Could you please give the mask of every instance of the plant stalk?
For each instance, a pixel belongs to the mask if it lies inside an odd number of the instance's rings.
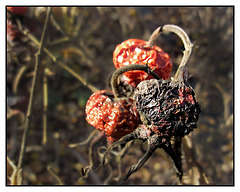
[[[23,162],[25,154],[27,138],[31,123],[32,112],[33,106],[33,99],[35,98],[36,90],[36,83],[38,78],[40,61],[40,57],[42,53],[44,46],[46,38],[46,33],[50,18],[51,14],[51,8],[50,6],[47,10],[47,14],[40,42],[38,51],[35,56],[36,57],[34,73],[30,95],[27,113],[26,115],[26,119],[24,132],[23,134],[21,147],[18,164],[17,168],[18,176],[18,184],[21,184],[22,182],[22,176]]]

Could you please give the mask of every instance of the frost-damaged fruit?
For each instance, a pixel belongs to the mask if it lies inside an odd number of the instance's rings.
[[[145,41],[137,39],[129,39],[116,46],[116,47],[113,54],[113,62],[115,66],[117,69],[124,66],[132,64],[139,64],[143,65],[148,64],[149,67],[157,74],[163,79],[167,79],[170,77],[170,73],[173,67],[172,62],[168,54],[163,51],[160,47],[154,45],[153,47],[146,47],[147,43],[147,41]],[[146,72],[142,71],[129,71],[124,73],[122,80],[136,88],[137,84],[144,80],[148,79],[152,79],[153,77],[147,74]]]
[[[108,143],[110,144],[124,136],[135,130],[140,123],[139,115],[136,109],[135,105],[133,105],[133,99],[129,98],[119,99],[116,101],[113,100],[113,92],[105,90],[101,90],[92,94],[89,99],[86,105],[86,109],[85,109],[87,117],[86,118],[87,122],[92,125],[96,128],[100,130],[105,132],[107,137]]]
[[[170,81],[152,79],[143,81],[139,84],[133,94],[133,98],[136,102],[137,109],[140,115],[142,123],[136,130],[121,138],[108,148],[105,154],[101,165],[105,163],[105,158],[109,152],[115,147],[119,145],[124,144],[132,140],[139,139],[144,141],[148,141],[148,149],[144,156],[139,160],[137,164],[132,165],[127,175],[122,179],[125,180],[133,173],[140,169],[157,148],[163,148],[168,155],[172,158],[177,170],[177,174],[181,180],[182,174],[182,170],[180,160],[171,145],[171,139],[173,136],[182,137],[185,135],[190,133],[196,127],[199,116],[200,110],[199,104],[196,101],[194,91],[188,83],[187,68],[182,67],[179,74],[179,79]]]
[[[133,99],[136,101],[137,108],[145,125],[149,127],[155,134],[161,135],[164,137],[179,136],[183,137],[184,135],[189,134],[195,127],[196,129],[200,110],[199,105],[195,99],[195,95],[194,91],[191,86],[187,85],[181,81],[165,81],[153,79],[141,82],[134,93]]]

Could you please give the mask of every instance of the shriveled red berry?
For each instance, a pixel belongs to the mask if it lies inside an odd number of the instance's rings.
[[[155,134],[161,135],[165,137],[178,136],[183,136],[190,133],[193,129],[197,127],[197,123],[200,111],[199,104],[196,102],[194,90],[189,86],[182,82],[170,81],[165,81],[152,79],[141,82],[137,87],[133,97],[136,102],[137,107],[142,119],[144,124],[148,126]]]
[[[137,39],[129,39],[116,46],[116,47],[113,54],[113,62],[116,68],[120,68],[120,67],[132,64],[141,64],[143,65],[148,64],[149,67],[163,79],[167,79],[170,77],[170,73],[173,67],[172,62],[168,54],[163,51],[160,47],[156,46],[150,47],[146,47],[147,43],[147,41],[145,41]],[[136,87],[138,83],[139,83],[144,80],[148,79],[152,79],[152,77],[143,71],[127,71],[129,72],[125,72],[123,78],[126,82],[134,87]]]
[[[86,105],[86,115],[87,115],[86,119],[88,123],[92,125],[96,128],[106,133],[109,144],[119,139],[123,136],[128,134],[135,130],[138,126],[140,122],[139,116],[137,111],[135,105],[133,105],[133,99],[128,98],[115,101],[112,100],[114,94],[110,91],[105,90],[101,90],[92,94],[89,99]]]
[[[27,13],[28,9],[28,7],[7,7],[7,11],[8,10],[15,14],[21,15],[25,15]]]

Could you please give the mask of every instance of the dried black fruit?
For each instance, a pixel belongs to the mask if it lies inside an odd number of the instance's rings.
[[[132,140],[139,139],[144,141],[148,141],[148,149],[144,155],[136,164],[132,165],[129,171],[123,179],[124,181],[133,173],[140,169],[157,148],[163,148],[166,153],[170,156],[174,163],[177,170],[177,174],[180,180],[181,180],[183,173],[181,163],[181,153],[180,153],[172,148],[171,139],[174,136],[180,140],[178,147],[181,147],[181,140],[180,138],[190,133],[197,126],[197,122],[199,117],[200,109],[199,105],[196,101],[194,91],[190,85],[188,85],[188,73],[186,67],[181,67],[177,76],[178,79],[174,78],[172,81],[158,80],[154,79],[142,81],[138,85],[133,94],[133,98],[142,122],[140,126],[132,132],[124,136],[110,146],[104,155],[103,160],[100,166],[104,164],[107,154],[115,147],[126,143]]]
[[[183,136],[190,133],[193,129],[197,127],[197,122],[199,117],[200,109],[199,104],[196,102],[194,90],[188,85],[187,85],[182,81],[168,81],[152,79],[150,80],[142,81],[137,87],[133,95],[133,99],[136,101],[136,105],[141,117],[142,122],[155,133],[166,137],[177,136]]]

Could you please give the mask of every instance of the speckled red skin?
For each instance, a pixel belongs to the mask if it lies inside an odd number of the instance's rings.
[[[163,51],[160,47],[156,46],[150,47],[146,47],[147,41],[145,41],[137,39],[129,39],[116,46],[116,47],[113,54],[113,62],[116,68],[118,68],[131,64],[144,64],[142,65],[148,64],[149,67],[163,79],[167,79],[170,77],[170,73],[173,67],[172,62],[168,54]],[[134,87],[136,87],[141,81],[149,79],[150,79],[154,78],[143,71],[127,71],[129,72],[125,72],[123,76],[123,80]]]
[[[184,105],[190,104],[190,103],[194,105],[196,102],[194,97],[192,93],[193,91],[189,87],[185,86],[184,86],[178,90],[178,99],[175,98],[174,103],[173,101],[172,105],[178,105],[182,107],[183,108],[186,106]],[[162,136],[169,136],[169,138],[176,134],[174,130],[171,131],[170,129],[161,129],[157,126],[152,125],[151,128],[151,130],[155,133]],[[161,128],[168,127],[172,123],[165,119],[159,119],[159,123],[161,126]],[[176,114],[180,111],[176,110]],[[183,117],[181,118],[185,118],[187,117]]]
[[[183,88],[179,89],[178,95],[179,93],[179,101],[183,106],[184,102],[186,102],[190,103],[195,104],[196,102],[192,94],[193,90],[192,89],[188,89],[190,88],[186,86],[185,87],[181,87]]]
[[[116,101],[112,101],[109,96],[113,96],[112,91],[102,90],[92,94],[89,99],[86,105],[86,115],[87,115],[86,119],[88,123],[92,125],[96,128],[106,133],[108,144],[110,144],[124,136],[130,133],[136,129],[140,123],[139,115],[134,104],[132,106],[133,100],[128,98],[126,99],[120,99]]]

